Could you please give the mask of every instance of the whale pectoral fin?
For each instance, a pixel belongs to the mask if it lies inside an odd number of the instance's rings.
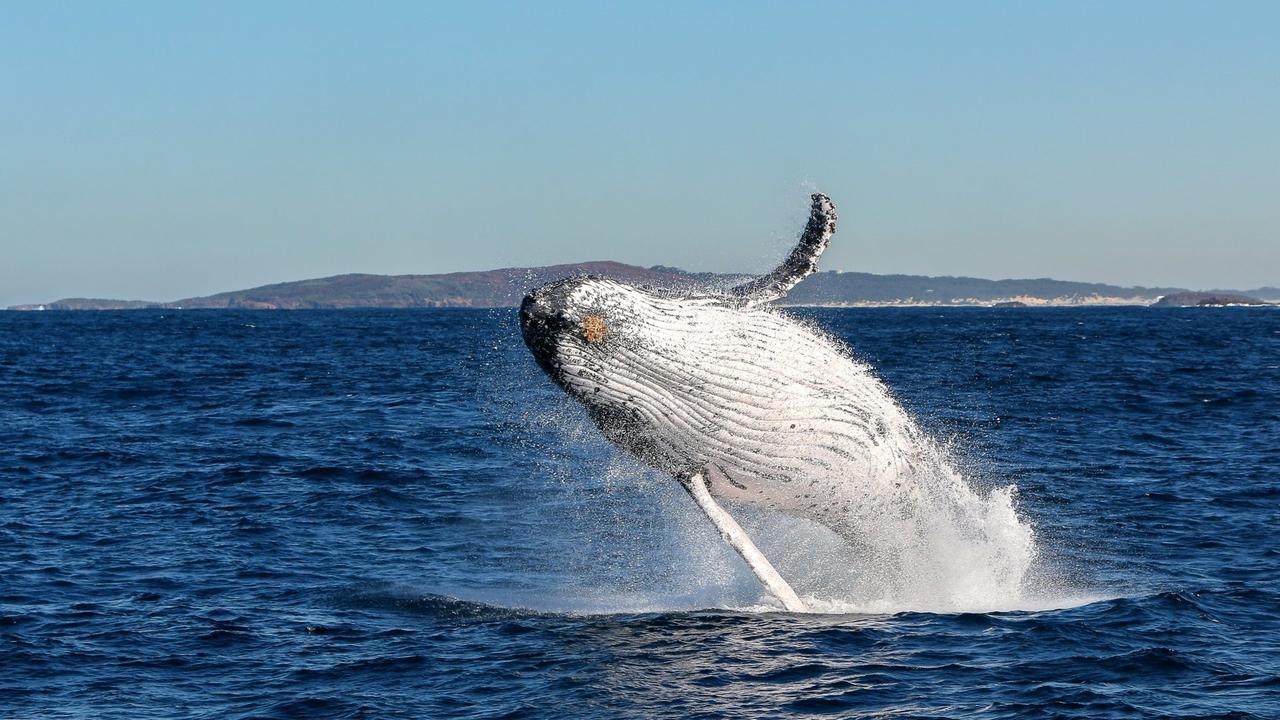
[[[770,593],[777,597],[788,612],[808,612],[807,608],[790,586],[780,575],[765,556],[761,553],[741,526],[711,496],[703,475],[699,473],[682,480],[682,484],[730,546],[735,549]]]
[[[836,214],[834,206],[828,197],[816,192],[812,197],[810,216],[797,245],[784,262],[768,274],[730,289],[732,294],[749,304],[758,304],[782,298],[799,282],[817,270],[819,257],[826,248],[836,229]]]

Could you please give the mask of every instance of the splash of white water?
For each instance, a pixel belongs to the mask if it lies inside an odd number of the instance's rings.
[[[815,613],[982,612],[1068,607],[1097,599],[1050,583],[1041,572],[1042,554],[1033,526],[1018,514],[1016,486],[979,490],[956,470],[944,450],[925,438],[924,461],[911,480],[912,492],[896,494],[890,503],[858,503],[856,484],[849,484],[849,497],[831,497],[832,505],[853,508],[821,524],[773,510],[729,501],[728,507]],[[718,537],[677,483],[610,449],[574,402],[564,399],[521,412],[531,435],[570,450],[580,463],[560,466],[573,532],[580,537],[579,553],[570,559],[575,576],[551,609],[578,612],[643,612],[716,608],[768,612],[778,609],[740,559]],[[607,528],[609,539],[596,542],[592,536]],[[574,462],[563,456],[556,463]]]

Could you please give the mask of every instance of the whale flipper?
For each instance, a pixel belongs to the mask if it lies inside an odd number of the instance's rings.
[[[739,524],[712,497],[702,474],[695,474],[681,481],[685,488],[718,530],[725,541],[737,551],[767,590],[779,600],[787,611],[801,613],[809,611],[787,582],[783,579],[766,557],[762,554]]]
[[[730,293],[748,304],[759,304],[782,298],[797,284],[806,277],[816,271],[818,258],[826,248],[836,229],[836,214],[834,206],[826,195],[816,192],[812,197],[810,216],[797,244],[785,261],[770,273],[732,288]]]

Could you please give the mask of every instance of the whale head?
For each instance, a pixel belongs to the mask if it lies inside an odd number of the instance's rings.
[[[658,447],[654,416],[669,411],[670,398],[656,388],[654,380],[686,351],[681,321],[700,304],[715,304],[712,298],[675,300],[662,292],[599,277],[582,277],[558,281],[532,291],[524,298],[519,312],[522,337],[541,369],[572,397],[583,404],[607,438],[652,464],[674,472],[678,463]]]
[[[633,376],[637,371],[636,362],[664,341],[652,333],[652,320],[663,314],[660,299],[646,290],[597,276],[561,280],[536,289],[524,297],[520,310],[520,323],[523,339],[540,367],[559,385],[576,398],[589,404],[593,401],[608,402],[609,392],[603,398],[597,397],[607,389],[614,371]]]

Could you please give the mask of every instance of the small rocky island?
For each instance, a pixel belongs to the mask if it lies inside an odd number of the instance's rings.
[[[1166,295],[1151,305],[1154,307],[1217,307],[1237,305],[1255,306],[1271,304],[1259,299],[1245,295],[1231,293],[1213,292],[1179,292]]]

